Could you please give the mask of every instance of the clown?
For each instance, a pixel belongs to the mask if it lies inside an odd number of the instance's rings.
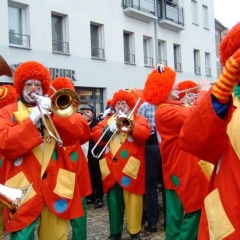
[[[38,62],[32,61],[22,63],[16,70],[14,77],[14,86],[18,95],[20,100],[1,109],[0,114],[0,153],[3,157],[4,165],[4,178],[6,186],[15,188],[24,187],[32,183],[32,187],[20,208],[16,212],[10,222],[5,210],[5,230],[10,233],[10,238],[14,240],[21,239],[32,239],[34,235],[34,229],[40,216],[40,223],[38,233],[39,239],[67,239],[67,229],[66,220],[82,216],[84,213],[81,201],[81,195],[80,190],[76,181],[76,173],[67,156],[63,147],[74,144],[78,141],[82,143],[86,142],[90,137],[90,131],[86,122],[78,113],[74,114],[68,117],[63,118],[55,114],[51,114],[51,118],[62,140],[62,144],[58,144],[46,129],[43,119],[45,113],[51,111],[51,100],[45,96],[49,91],[51,78],[48,69]],[[48,128],[52,131],[53,126],[49,125]],[[44,121],[49,124],[48,118]],[[58,228],[54,227],[57,221]]]
[[[114,94],[111,103],[117,112],[114,115],[106,117],[105,119],[99,122],[97,126],[93,128],[92,135],[95,142],[100,139],[103,132],[105,132],[101,142],[100,142],[102,146],[109,142],[102,159],[100,161],[100,166],[102,177],[104,191],[107,195],[107,199],[110,227],[110,235],[108,239],[116,240],[121,239],[121,233],[123,229],[124,209],[126,213],[127,228],[131,238],[129,239],[140,239],[139,233],[141,229],[142,212],[143,206],[143,195],[145,192],[145,176],[144,153],[144,143],[148,138],[150,134],[150,127],[146,118],[134,114],[130,117],[129,115],[135,107],[135,100],[131,93],[125,90],[120,90]],[[131,126],[120,129],[117,128],[116,121],[118,118],[127,119],[130,123]]]
[[[159,144],[162,157],[162,167],[166,198],[166,240],[177,239],[189,239],[193,240],[197,238],[199,221],[200,217],[201,209],[208,185],[208,177],[202,169],[199,164],[200,159],[188,153],[181,150],[178,146],[178,139],[181,128],[186,118],[200,101],[201,97],[205,94],[204,87],[209,88],[209,83],[203,82],[199,87],[201,91],[197,100],[192,107],[185,107],[185,96],[180,94],[180,92],[197,85],[192,81],[187,80],[175,85],[175,78],[176,74],[170,67],[165,67],[160,70],[154,69],[148,76],[146,81],[143,95],[145,100],[150,103],[156,105],[155,120],[156,129],[161,138],[161,142]]]

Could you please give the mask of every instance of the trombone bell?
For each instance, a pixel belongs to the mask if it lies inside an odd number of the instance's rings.
[[[62,117],[66,117],[70,116],[78,111],[80,104],[80,100],[78,94],[74,91],[70,89],[68,89],[64,88],[66,89],[61,89],[55,92],[51,98],[51,108],[53,112],[54,113]]]
[[[0,185],[0,200],[7,209],[8,214],[9,216],[9,220],[12,220],[14,214],[20,207],[24,201],[30,190],[32,186],[32,184],[29,185],[25,187],[17,188],[13,188],[5,186],[1,184]]]

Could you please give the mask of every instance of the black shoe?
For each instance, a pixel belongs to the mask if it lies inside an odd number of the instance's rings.
[[[87,197],[86,200],[87,205],[90,204],[91,204],[95,203],[95,199],[92,197]]]
[[[130,234],[130,240],[141,240],[140,234],[139,233],[137,234]]]
[[[95,203],[95,204],[94,208],[97,209],[98,208],[102,208],[103,206],[103,200],[99,199],[97,199]]]
[[[157,228],[156,225],[147,225],[149,226],[145,226],[145,230],[152,233],[155,232],[157,232]]]
[[[106,239],[109,240],[122,240],[121,235],[121,233],[115,235],[114,234],[110,234],[110,236]]]

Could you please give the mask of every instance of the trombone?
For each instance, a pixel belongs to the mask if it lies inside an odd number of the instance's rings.
[[[50,98],[51,100],[51,111],[61,117],[66,117],[70,116],[76,112],[77,112],[80,105],[80,100],[78,94],[74,91],[70,89],[64,88],[57,91],[51,86],[50,86],[54,93],[53,94]],[[62,146],[63,142],[56,128],[48,111],[47,109],[46,112],[46,116],[50,123],[49,127],[44,115],[38,102],[38,95],[34,94],[34,96],[36,99],[38,108],[40,112],[43,123],[45,126],[48,133],[52,138],[58,142],[59,146]],[[53,133],[50,129],[51,126],[53,130]]]
[[[141,100],[141,98],[139,98],[135,104],[133,109],[132,110],[125,119],[123,116],[122,118],[118,118],[118,116],[115,116],[114,120],[105,130],[102,134],[101,136],[92,149],[91,152],[93,156],[93,157],[98,158],[101,156],[109,144],[111,140],[118,131],[127,132],[129,132],[132,127],[132,123],[130,119],[131,118],[133,114]],[[114,122],[115,120],[116,122],[117,128],[113,133],[111,137],[110,137],[108,141],[105,145],[102,150],[99,154],[95,154],[94,151],[105,135],[110,128],[111,124],[115,123]]]

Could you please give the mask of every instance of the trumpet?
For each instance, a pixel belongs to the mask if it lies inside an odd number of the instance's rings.
[[[0,185],[0,200],[7,209],[8,214],[9,216],[9,220],[12,220],[14,214],[20,207],[26,198],[26,197],[31,189],[32,188],[32,184],[29,185],[25,187],[17,188],[13,188],[5,186],[1,184]]]
[[[115,122],[116,120],[116,124],[117,128],[103,148],[101,152],[99,154],[95,154],[94,151],[97,147],[100,142],[101,142],[103,138],[106,134],[110,128],[111,124],[107,127],[99,139],[94,146],[91,151],[92,155],[96,158],[99,158],[103,153],[109,144],[111,140],[117,132],[121,131],[122,132],[131,132],[133,128],[133,123],[130,119],[132,116],[137,107],[141,100],[141,98],[139,98],[135,104],[135,105],[132,110],[125,119],[124,117],[118,118],[118,116],[117,115],[114,119]],[[113,121],[112,125],[114,123]]]
[[[53,113],[58,115],[62,117],[67,117],[77,112],[80,105],[80,100],[78,94],[74,91],[73,90],[64,88],[57,91],[51,86],[51,87],[55,93],[50,97],[51,101],[51,110]],[[50,125],[49,127],[44,115],[38,102],[38,95],[35,94],[33,95],[36,99],[38,108],[40,112],[42,120],[46,128],[49,135],[58,142],[59,146],[62,146],[63,143],[61,138],[53,122],[48,110],[46,110],[46,116],[49,121]],[[53,132],[50,130],[50,126],[52,128]]]

